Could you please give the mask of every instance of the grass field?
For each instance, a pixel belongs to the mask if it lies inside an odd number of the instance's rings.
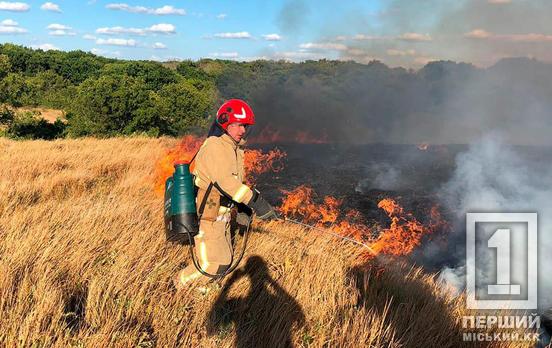
[[[244,260],[238,270],[205,295],[193,289],[176,293],[170,279],[182,265],[189,262],[187,248],[166,243],[163,235],[162,200],[154,191],[154,166],[166,149],[177,144],[177,139],[120,138],[102,140],[92,139],[45,141],[15,141],[0,139],[0,338],[0,346],[51,347],[245,347],[264,346],[365,347],[463,347],[460,317],[467,314],[461,297],[453,298],[439,290],[433,276],[392,259],[378,258],[366,262],[359,248],[283,223],[256,224]],[[496,342],[495,348],[521,345]]]

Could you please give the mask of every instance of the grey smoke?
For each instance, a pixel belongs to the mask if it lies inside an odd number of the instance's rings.
[[[284,4],[277,18],[277,22],[278,26],[282,33],[287,34],[297,34],[307,25],[307,21],[310,9],[306,0],[287,0]]]
[[[552,65],[528,59],[507,59],[485,70],[470,65],[447,62],[432,63],[417,72],[400,69],[391,69],[379,62],[368,65],[345,64],[333,66],[329,63],[311,67],[308,63],[292,66],[264,81],[244,81],[242,84],[260,86],[252,91],[250,100],[260,116],[257,130],[262,130],[265,126],[285,134],[293,134],[299,131],[308,133],[317,138],[326,138],[329,142],[412,144],[427,142],[431,144],[469,144],[492,131],[501,131],[507,143],[527,145],[552,145],[552,139],[549,135],[552,130]]]
[[[552,262],[549,257],[552,244],[552,169],[551,163],[543,163],[537,158],[531,160],[506,144],[500,136],[494,134],[486,136],[471,146],[467,152],[458,155],[456,159],[456,170],[451,180],[444,185],[440,191],[440,197],[450,210],[456,212],[459,224],[449,239],[453,243],[457,243],[456,259],[442,269],[441,279],[458,288],[465,284],[464,273],[465,264],[464,231],[461,226],[467,212],[537,212],[539,221],[538,225],[539,233],[538,259],[539,275],[539,307],[546,308],[552,306]],[[492,276],[487,273],[481,276]]]
[[[456,1],[426,0],[415,1],[405,0],[385,1],[381,10],[375,20],[372,15],[358,11],[353,18],[347,17],[342,20],[342,25],[336,26],[335,35],[342,35],[342,27],[348,28],[349,32],[379,37],[395,37],[406,32],[414,32],[428,34],[433,39],[429,42],[401,42],[401,40],[380,40],[348,41],[347,45],[355,49],[363,51],[365,56],[377,58],[393,66],[413,66],[413,59],[421,56],[435,60],[449,60],[469,62],[488,67],[503,57],[536,57],[541,60],[552,61],[552,52],[546,39],[514,40],[508,39],[508,35],[542,34],[549,36],[552,32],[552,23],[549,19],[552,15],[552,4],[546,0],[513,0],[508,3],[496,4],[486,0],[460,0]],[[491,37],[477,39],[466,37],[465,34],[477,29],[504,37]],[[386,53],[388,49],[406,50],[416,50],[415,56],[391,56]],[[348,56],[350,52],[344,52],[342,56]],[[324,32],[325,37],[331,36]]]
[[[379,164],[374,163],[367,169],[367,177],[359,182],[354,191],[360,192],[364,192],[368,189],[373,188],[384,190],[397,190],[401,188],[401,170],[390,164],[385,163]]]

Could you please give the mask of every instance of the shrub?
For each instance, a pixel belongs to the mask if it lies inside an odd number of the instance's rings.
[[[38,117],[31,112],[24,112],[16,115],[12,120],[8,126],[6,133],[9,137],[20,139],[41,139],[50,140],[64,136],[66,125],[64,122],[58,119],[53,123],[50,123],[44,119]]]

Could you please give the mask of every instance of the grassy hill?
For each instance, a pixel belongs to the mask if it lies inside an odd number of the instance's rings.
[[[205,295],[192,289],[176,293],[171,284],[171,277],[189,258],[187,248],[166,243],[163,234],[162,201],[154,192],[154,166],[165,149],[177,144],[174,138],[112,138],[103,140],[92,139],[45,141],[15,141],[0,139],[0,319],[0,346],[65,347],[170,347],[293,346],[452,347],[463,346],[460,316],[467,314],[462,299],[443,295],[431,275],[392,259],[367,259],[359,248],[283,223],[256,224],[244,260],[238,270]],[[514,344],[497,342],[491,346],[509,347]]]

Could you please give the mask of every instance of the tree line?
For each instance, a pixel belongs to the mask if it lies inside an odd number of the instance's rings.
[[[513,112],[522,111],[536,100],[544,107],[549,107],[552,75],[551,65],[529,60],[504,60],[485,70],[469,64],[446,61],[432,62],[418,70],[391,68],[378,61],[362,64],[350,61],[321,60],[298,63],[262,60],[247,62],[208,59],[165,63],[111,59],[80,51],[65,52],[36,50],[12,44],[0,44],[0,104],[6,105],[0,112],[0,126],[12,136],[32,137],[33,129],[45,125],[28,114],[19,116],[5,107],[45,107],[65,110],[66,119],[50,129],[49,137],[109,136],[138,134],[175,136],[187,132],[206,130],[220,102],[230,98],[243,98],[251,104],[257,115],[261,129],[268,126],[284,131],[309,130],[313,135],[336,141],[358,137],[369,137],[371,141],[384,141],[390,136],[401,139],[400,131],[414,133],[413,127],[435,134],[435,129],[421,129],[422,125],[430,124],[445,125],[448,116],[454,121],[469,114],[476,106],[485,109],[488,105],[503,104],[504,117],[515,119]]]

